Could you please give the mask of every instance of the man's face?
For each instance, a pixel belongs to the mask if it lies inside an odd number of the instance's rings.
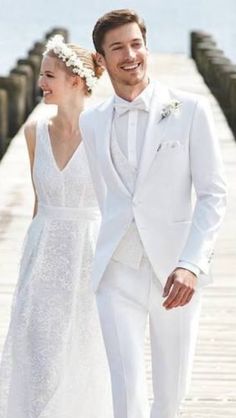
[[[104,38],[103,47],[104,55],[98,54],[99,62],[106,68],[108,72],[114,87],[116,90],[116,87],[129,86],[146,85],[147,81],[147,60],[148,52],[144,42],[140,28],[136,23],[129,23],[108,31]]]

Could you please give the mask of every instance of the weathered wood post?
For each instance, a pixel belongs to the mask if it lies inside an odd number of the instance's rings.
[[[41,63],[42,57],[41,55],[29,51],[28,56],[28,61],[29,59],[32,63],[34,67],[34,73],[35,77],[34,82],[34,94],[35,104],[37,104],[41,99],[41,91],[39,87],[38,86],[38,81],[40,70]]]
[[[199,70],[199,71],[204,77],[205,68],[207,64],[208,60],[208,55],[210,52],[213,53],[213,50],[217,56],[222,55],[223,55],[223,51],[214,47],[212,47],[212,45],[206,42],[202,43],[197,44],[195,54],[197,66]]]
[[[231,109],[230,98],[230,83],[231,77],[232,75],[236,75],[236,65],[231,64],[223,65],[219,68],[218,80],[219,88],[219,101],[222,108],[228,120],[229,120],[231,116],[231,112],[230,107]]]
[[[214,58],[211,60],[210,71],[211,83],[210,81],[209,85],[214,95],[219,99],[220,95],[221,95],[219,81],[219,74],[223,74],[221,72],[221,67],[223,67],[226,65],[230,64],[230,60],[227,58],[223,56],[222,57]]]
[[[3,89],[0,89],[0,158],[2,157],[7,147],[8,143],[8,98],[7,91]]]
[[[191,56],[194,60],[196,59],[195,52],[196,54],[196,49],[198,44],[203,42],[207,42],[207,43],[212,45],[212,47],[216,46],[216,43],[213,38],[209,33],[202,31],[192,31],[190,35],[191,41]]]
[[[30,65],[18,64],[11,70],[10,74],[18,74],[22,75],[26,77],[26,114],[25,116],[27,117],[34,107],[34,100],[33,96],[34,88],[34,78],[33,71]]]
[[[66,43],[69,42],[69,31],[65,28],[60,27],[56,27],[46,33],[45,38],[47,40],[53,36],[57,34],[59,34],[63,36]]]
[[[42,56],[42,55],[45,50],[46,41],[42,41],[44,42],[35,42],[33,46],[29,51],[29,52],[39,55],[41,58]]]
[[[191,55],[195,61],[198,69],[209,87],[219,102],[229,123],[233,130],[235,136],[236,138],[236,66],[224,54],[222,50],[218,49],[214,40],[209,34],[199,31],[193,31],[191,34]]]
[[[205,59],[203,71],[203,75],[208,85],[211,86],[212,84],[211,70],[212,61],[215,60],[213,59],[224,58],[224,56],[223,51],[215,48],[211,50],[205,52],[206,59]]]
[[[8,94],[8,116],[9,136],[12,137],[15,135],[23,123],[25,119],[26,109],[26,77],[22,75],[18,74],[11,74],[7,77],[0,77],[0,89],[6,90]]]
[[[229,93],[230,97],[229,99],[230,101],[230,118],[229,122],[231,127],[233,131],[235,136],[236,136],[236,75],[231,75],[230,80],[230,89],[229,87],[230,95]]]
[[[28,57],[29,58],[19,59],[17,61],[17,65],[24,66],[28,66],[31,68],[32,72],[32,77],[33,81],[32,88],[32,100],[33,106],[35,105],[36,101],[36,89],[35,87],[37,83],[37,69],[34,62]]]

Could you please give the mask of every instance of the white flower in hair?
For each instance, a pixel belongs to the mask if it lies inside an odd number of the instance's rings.
[[[46,49],[43,55],[46,55],[49,51],[53,51],[65,64],[68,67],[72,67],[72,73],[76,74],[85,79],[86,84],[89,91],[92,91],[97,81],[97,78],[93,70],[89,69],[85,67],[82,61],[77,55],[69,46],[65,44],[63,36],[58,34],[53,37],[48,41],[46,45]]]

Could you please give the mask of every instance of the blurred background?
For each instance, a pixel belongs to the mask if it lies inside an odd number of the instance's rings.
[[[189,53],[189,31],[196,29],[202,29],[212,34],[219,46],[232,61],[236,62],[236,0],[230,0],[100,0],[92,0],[88,1],[74,0],[0,0],[0,74],[5,75],[18,57],[23,56],[31,46],[33,40],[41,39],[44,33],[54,26],[64,26],[69,30],[70,40],[92,49],[91,35],[94,24],[99,16],[112,9],[127,8],[134,8],[144,19],[148,28],[148,46],[151,52]]]

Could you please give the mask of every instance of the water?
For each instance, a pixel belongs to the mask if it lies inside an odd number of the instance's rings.
[[[189,32],[194,29],[202,29],[213,34],[218,44],[229,58],[236,62],[236,0],[131,0],[127,1],[99,0],[82,1],[78,0],[0,0],[0,75],[6,75],[9,70],[18,58],[23,58],[34,42],[41,39],[48,30],[55,26],[63,26],[69,29],[71,41],[79,43],[85,47],[92,48],[91,33],[96,19],[108,10],[120,8],[134,8],[145,20],[148,30],[148,47],[151,52],[184,53],[189,54]]]

